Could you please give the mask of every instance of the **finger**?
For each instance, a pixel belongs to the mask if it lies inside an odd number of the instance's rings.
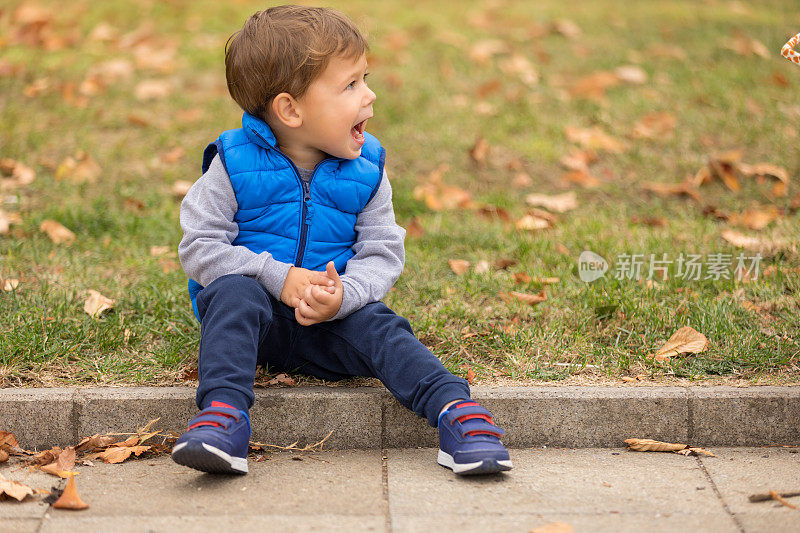
[[[316,301],[314,302],[324,306],[333,301],[334,296],[324,289],[317,286],[314,286],[311,292],[311,297]],[[318,308],[318,305],[311,304],[313,308]],[[331,287],[327,289],[336,289]]]
[[[309,279],[312,284],[326,286],[334,286],[335,282],[330,278],[329,278],[325,272],[314,272]]]
[[[329,278],[331,278],[335,283],[335,287],[341,287],[342,283],[333,261],[329,261],[326,266],[326,272]]]
[[[317,319],[321,318],[321,314],[308,305],[305,300],[301,300],[299,305],[297,309],[298,309],[303,317],[310,319]]]
[[[295,309],[295,317],[298,323],[304,326],[308,326],[312,325],[317,322],[313,320],[305,317],[300,313],[300,309],[298,308],[299,309]]]

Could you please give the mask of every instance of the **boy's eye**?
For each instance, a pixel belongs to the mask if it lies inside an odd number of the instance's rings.
[[[355,86],[358,82],[358,80],[353,80],[347,85],[347,89],[351,89],[356,87]],[[366,80],[369,75],[369,73],[365,73],[363,79],[366,84]]]

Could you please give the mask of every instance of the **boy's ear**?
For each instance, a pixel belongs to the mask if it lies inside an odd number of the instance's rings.
[[[299,104],[289,93],[283,92],[274,97],[271,107],[274,117],[283,124],[288,127],[294,128],[302,125],[302,113]]]

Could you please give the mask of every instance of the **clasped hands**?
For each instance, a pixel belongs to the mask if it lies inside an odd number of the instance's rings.
[[[295,317],[298,323],[307,326],[326,321],[336,315],[342,303],[343,286],[332,260],[326,264],[326,271],[314,271],[292,266],[287,275],[280,297],[282,302],[295,309]]]

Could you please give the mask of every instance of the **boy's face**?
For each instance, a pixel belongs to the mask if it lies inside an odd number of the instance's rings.
[[[297,100],[303,110],[303,118],[302,125],[297,132],[301,141],[309,147],[332,156],[347,159],[353,159],[360,156],[364,140],[364,130],[367,120],[374,115],[372,105],[376,98],[375,93],[366,84],[367,65],[366,56],[353,59],[333,57],[320,77],[312,82],[304,96]]]

